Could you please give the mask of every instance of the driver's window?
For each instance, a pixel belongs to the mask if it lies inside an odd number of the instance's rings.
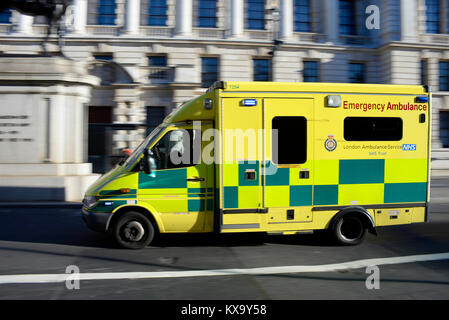
[[[197,130],[187,129],[176,129],[168,132],[156,143],[151,150],[151,154],[155,161],[157,170],[165,169],[180,168],[194,165],[193,160],[193,142],[196,138],[194,136]]]

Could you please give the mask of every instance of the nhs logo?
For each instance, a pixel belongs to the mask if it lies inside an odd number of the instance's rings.
[[[402,150],[405,151],[416,151],[416,144],[403,144],[402,146]]]

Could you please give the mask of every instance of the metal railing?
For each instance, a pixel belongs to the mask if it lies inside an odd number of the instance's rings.
[[[140,82],[150,84],[161,84],[170,83],[174,81],[175,67],[171,66],[149,66],[145,67],[141,67],[141,77]]]

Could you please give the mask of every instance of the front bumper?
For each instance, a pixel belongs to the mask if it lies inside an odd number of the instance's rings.
[[[87,211],[85,207],[83,207],[82,210],[82,219],[91,230],[99,232],[106,232],[108,228],[110,219],[112,215],[112,213],[105,213],[93,212]]]

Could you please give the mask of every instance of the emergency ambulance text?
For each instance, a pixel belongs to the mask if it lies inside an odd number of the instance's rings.
[[[388,104],[376,103],[355,103],[347,101],[343,101],[343,109],[356,110],[363,110],[365,113],[369,110],[384,112],[385,110],[390,111],[395,111],[399,110],[408,111],[427,111],[427,104],[420,104],[406,103],[408,104],[402,103],[394,103],[388,102]]]

